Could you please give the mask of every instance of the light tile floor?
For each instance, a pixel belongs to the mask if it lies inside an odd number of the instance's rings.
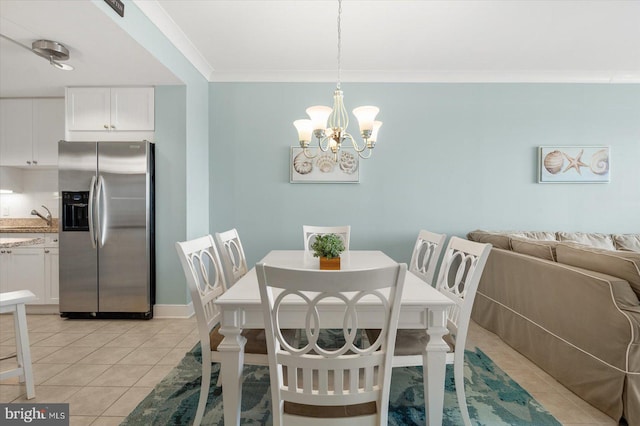
[[[118,425],[182,358],[197,342],[195,319],[113,320],[65,320],[56,315],[27,315],[36,389],[36,399],[28,402],[70,402],[70,425]],[[476,345],[531,394],[564,425],[616,426],[616,422],[583,401],[521,355],[510,348],[495,335],[472,323],[468,346]],[[0,315],[0,358],[15,352],[12,315]],[[0,402],[26,402],[26,388],[14,378],[0,382]],[[0,371],[15,365],[15,359],[0,361]]]

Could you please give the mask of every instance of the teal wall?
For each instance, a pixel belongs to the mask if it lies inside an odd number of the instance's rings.
[[[379,119],[384,122],[372,159],[361,161],[360,184],[289,184],[289,146],[297,144],[297,135],[291,121],[304,117],[306,107],[317,104],[331,105],[333,85],[316,83],[210,83],[210,126],[211,232],[237,227],[250,263],[256,262],[271,249],[302,249],[302,225],[352,225],[352,249],[381,249],[399,261],[408,261],[419,228],[461,236],[476,228],[492,229],[555,230],[619,233],[640,231],[640,85],[533,84],[342,84],[348,109],[371,103],[380,107]],[[542,145],[611,145],[611,184],[537,184],[538,147]],[[355,118],[350,132],[358,132]]]
[[[351,224],[353,249],[381,249],[399,261],[407,261],[419,228],[461,236],[475,228],[620,232],[640,232],[640,85],[527,84],[343,84],[348,109],[371,103],[381,108],[380,119],[385,122],[373,158],[361,162],[361,184],[289,184],[289,147],[297,143],[292,120],[304,117],[306,106],[330,103],[334,86],[327,83],[208,83],[132,2],[126,1],[126,18],[119,18],[103,0],[91,0],[184,82],[184,86],[156,88],[157,194],[157,304],[187,304],[188,294],[174,247],[175,241],[235,227],[239,230],[249,262],[254,263],[272,249],[302,248],[302,224],[332,225]],[[537,184],[537,147],[541,145],[610,145],[612,151],[611,184]],[[355,121],[349,130],[357,132]]]
[[[157,303],[184,303],[186,282],[174,246],[175,242],[185,240],[187,232],[185,219],[187,216],[185,187],[187,175],[186,168],[186,153],[185,149],[187,136],[186,127],[186,86],[160,86],[155,88],[156,142],[156,214],[157,254],[156,265],[157,287]]]
[[[156,219],[156,304],[186,304],[189,300],[185,281],[175,248],[175,242],[209,233],[209,111],[209,83],[144,14],[132,1],[125,1],[125,18],[120,18],[103,0],[93,0],[94,4],[108,15],[125,31],[180,79],[185,85],[178,87],[157,87],[155,103],[156,111],[156,127],[155,131],[157,164],[156,173],[157,212]]]

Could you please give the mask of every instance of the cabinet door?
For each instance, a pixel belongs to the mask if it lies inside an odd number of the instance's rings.
[[[27,166],[32,164],[32,99],[2,99],[0,103],[0,165],[7,166]]]
[[[58,141],[64,139],[65,112],[64,105],[64,99],[60,98],[51,98],[47,99],[35,99],[33,102],[33,160],[34,164],[42,166],[57,166],[58,160]]]
[[[110,129],[110,88],[68,88],[66,94],[66,122],[67,130],[72,131],[106,131]]]
[[[50,304],[59,304],[59,248],[45,248],[44,251],[45,255],[44,259],[45,267],[45,303]]]
[[[9,255],[7,265],[7,284],[6,282],[7,291],[13,291],[26,289],[32,291],[35,295],[37,299],[31,303],[38,304],[45,303],[44,269],[44,252],[43,248],[36,248],[16,247],[16,248],[5,249]]]
[[[9,258],[10,255],[7,253],[5,248],[1,248],[0,251],[0,293],[8,292],[8,276],[7,274]]]
[[[111,130],[122,131],[150,131],[154,130],[154,88],[111,88]]]

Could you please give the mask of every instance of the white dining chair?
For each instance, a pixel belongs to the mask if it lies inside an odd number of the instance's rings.
[[[27,399],[31,399],[35,398],[35,389],[27,324],[25,304],[36,300],[36,296],[29,290],[13,291],[0,293],[0,313],[12,313],[14,321],[16,353],[17,367],[0,372],[0,380],[18,376],[20,382],[24,382],[26,387]]]
[[[456,392],[463,421],[466,426],[471,425],[465,394],[464,381],[464,354],[471,313],[478,285],[492,245],[478,243],[452,236],[446,248],[438,276],[436,287],[439,291],[451,299],[455,304],[448,312],[448,326],[449,334],[443,337],[450,349],[446,356],[446,364],[453,364]],[[416,366],[423,366],[423,356],[428,340],[426,330],[401,329],[397,332],[393,361],[393,367]],[[376,339],[378,334],[377,330],[366,329],[368,339]]]
[[[397,326],[400,304],[406,271],[406,264],[365,270],[321,271],[278,268],[259,263],[256,268],[264,312],[270,368],[273,425],[314,425],[319,424],[342,425],[387,425],[391,372],[391,359]],[[376,303],[376,299],[384,308],[381,320],[382,327],[377,340],[366,346],[358,338],[358,318],[355,310],[359,303]],[[305,338],[300,346],[292,346],[291,341],[283,333],[286,317],[282,304],[284,299],[300,301],[300,309],[306,309]],[[322,330],[335,328],[338,323],[342,326],[344,344],[336,346],[334,340],[327,347],[319,337]],[[326,298],[344,303],[344,310],[323,312],[317,308]]]
[[[420,230],[414,247],[409,267],[409,271],[413,273],[430,285],[435,286],[434,279],[438,261],[442,252],[446,238],[446,234],[439,234],[424,230]]]
[[[304,250],[307,252],[311,251],[311,246],[318,235],[335,234],[339,236],[343,241],[346,250],[349,250],[350,238],[350,225],[342,226],[317,226],[303,225]]]
[[[206,406],[211,380],[211,362],[221,362],[217,349],[224,337],[218,332],[221,313],[219,309],[214,303],[218,297],[226,291],[226,282],[222,270],[218,253],[212,236],[208,235],[188,241],[176,243],[176,248],[184,271],[194,308],[202,352],[202,376],[199,401],[193,425],[199,425],[202,420]],[[242,336],[246,339],[244,363],[256,365],[268,365],[267,348],[264,330],[258,329],[248,329],[242,331]]]
[[[248,268],[245,255],[239,235],[235,228],[221,233],[215,233],[215,239],[220,256],[228,287],[232,286],[243,276],[248,272]]]

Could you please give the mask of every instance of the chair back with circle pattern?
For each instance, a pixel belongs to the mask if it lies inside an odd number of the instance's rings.
[[[214,302],[226,291],[226,283],[217,249],[211,235],[206,236],[183,242],[176,242],[176,248],[184,271],[194,308],[203,352],[211,351],[209,333],[220,322],[221,312]]]
[[[235,228],[221,233],[215,233],[215,238],[222,263],[228,288],[232,286],[242,277],[248,272],[248,268],[245,255],[239,235]]]
[[[454,236],[450,240],[445,251],[441,265],[436,288],[456,304],[448,310],[448,327],[455,340],[455,345],[464,348],[472,309],[479,282],[491,249],[491,244],[483,244],[459,238]]]
[[[439,234],[424,230],[420,230],[414,248],[409,266],[409,271],[420,277],[424,281],[430,285],[435,286],[434,278],[439,258],[444,247],[444,243],[446,238],[446,234]]]
[[[378,419],[386,426],[390,386],[392,359],[400,305],[407,264],[364,270],[321,271],[279,268],[259,263],[256,268],[264,312],[272,390],[274,425],[280,424],[284,414],[284,402],[316,406],[351,406],[376,402]],[[358,322],[358,309],[380,309],[380,327],[382,331],[376,341],[368,344],[358,338],[362,328]],[[283,337],[282,331],[296,326],[287,322],[287,307],[282,306],[285,300],[288,307],[294,302],[296,309],[306,309],[306,321],[302,330],[301,344],[297,345]],[[342,336],[326,345],[319,338],[321,332],[337,328],[342,331]],[[322,304],[332,300],[332,310],[322,309]]]

